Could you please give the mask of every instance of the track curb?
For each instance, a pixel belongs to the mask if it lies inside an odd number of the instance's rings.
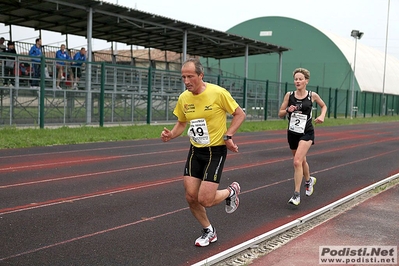
[[[192,265],[193,266],[211,265],[222,266],[230,266],[247,265],[252,261],[271,252],[281,246],[301,235],[311,229],[350,209],[364,201],[377,195],[399,184],[399,173],[398,173],[368,186],[328,205],[290,222],[238,245]]]

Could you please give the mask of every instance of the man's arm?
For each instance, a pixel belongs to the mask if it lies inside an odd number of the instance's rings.
[[[226,132],[226,136],[227,135],[231,136],[234,135],[244,121],[246,117],[246,115],[244,111],[243,111],[241,107],[238,107],[232,115],[233,115],[233,118],[229,127]]]
[[[29,52],[30,57],[31,56],[34,56],[35,55],[34,48],[33,46],[32,46]]]
[[[187,124],[187,122],[182,122],[178,121],[174,126],[172,130],[170,130],[165,127],[161,134],[161,137],[162,141],[166,142],[177,137],[181,135],[185,129]]]
[[[243,111],[241,107],[238,107],[232,115],[233,115],[233,118],[229,127],[226,132],[226,135],[231,136],[233,136],[239,128],[243,122],[245,120],[246,116],[245,112]],[[232,138],[225,140],[226,147],[231,151],[234,152],[238,152],[238,147],[234,142]]]

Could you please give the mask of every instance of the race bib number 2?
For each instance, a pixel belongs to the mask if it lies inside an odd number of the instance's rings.
[[[190,126],[187,132],[192,141],[199,144],[208,144],[210,143],[210,139],[206,122],[206,120],[202,118],[200,119],[193,120],[190,122]]]
[[[300,133],[304,133],[305,128],[307,120],[307,116],[303,114],[297,113],[295,113],[295,112],[291,114],[289,126],[289,130],[293,132]]]

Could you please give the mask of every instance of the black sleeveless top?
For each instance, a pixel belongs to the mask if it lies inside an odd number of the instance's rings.
[[[308,94],[305,98],[301,99],[297,99],[294,92],[291,92],[289,97],[288,106],[292,105],[297,106],[297,110],[294,112],[298,112],[307,116],[307,120],[304,132],[306,133],[310,131],[313,131],[314,129],[312,122],[312,105],[313,107],[312,98],[312,92],[308,90]],[[290,123],[291,113],[288,113],[289,115],[288,123]],[[299,133],[292,132],[292,133],[297,134]]]

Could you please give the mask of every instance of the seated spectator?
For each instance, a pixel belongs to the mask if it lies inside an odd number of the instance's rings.
[[[74,89],[76,89],[78,88],[78,84],[81,77],[81,69],[83,64],[86,59],[86,51],[84,47],[82,47],[81,50],[74,55],[73,60],[76,61],[72,63],[72,70],[74,78],[75,78]]]
[[[64,61],[58,61],[57,63],[56,61],[56,66],[58,74],[57,75],[57,89],[62,89],[60,86],[61,79],[67,78],[66,77],[67,73],[66,72],[64,77],[64,68],[66,71],[66,62]],[[71,58],[68,53],[65,49],[65,45],[63,43],[60,48],[61,49],[57,51],[56,54],[55,58],[60,59],[67,60],[71,60]]]
[[[20,76],[29,76],[29,72],[26,65],[24,63],[20,63]]]

